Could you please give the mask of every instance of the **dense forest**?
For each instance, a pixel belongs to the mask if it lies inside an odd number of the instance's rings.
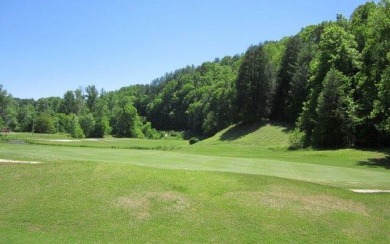
[[[378,3],[369,2],[356,8],[349,19],[339,14],[335,20],[305,27],[294,36],[250,46],[245,54],[218,58],[211,62],[206,62],[197,67],[190,66],[168,73],[146,85],[133,85],[109,92],[99,90],[93,85],[67,92],[61,97],[49,97],[36,100],[14,98],[0,85],[0,128],[8,127],[11,131],[46,133],[70,133],[74,138],[93,137],[102,137],[109,134],[119,137],[160,138],[160,131],[187,131],[195,135],[209,136],[232,124],[239,123],[254,123],[267,120],[295,124],[295,129],[291,134],[292,147],[347,147],[356,146],[373,147],[390,145],[390,1],[383,0]]]

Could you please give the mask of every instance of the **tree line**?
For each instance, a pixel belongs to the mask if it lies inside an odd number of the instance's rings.
[[[120,137],[160,138],[159,130],[174,130],[189,131],[193,134],[209,136],[234,123],[254,123],[266,120],[277,121],[295,124],[294,137],[294,146],[299,147],[309,146],[322,147],[378,146],[390,145],[390,1],[383,0],[378,3],[369,2],[356,8],[350,18],[338,15],[335,21],[328,21],[306,27],[294,36],[250,46],[244,54],[225,57],[196,66],[188,66],[166,74],[147,85],[131,85],[112,92],[100,91],[93,85],[67,92],[61,97],[52,97],[35,100],[14,98],[0,86],[0,127],[8,127],[14,131],[33,131],[45,133],[66,132],[75,137],[102,137],[109,134]]]

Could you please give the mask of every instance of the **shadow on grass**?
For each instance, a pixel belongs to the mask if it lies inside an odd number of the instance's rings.
[[[376,158],[368,159],[365,161],[361,161],[357,163],[360,166],[365,166],[369,167],[374,168],[382,167],[386,169],[390,169],[390,155],[385,156],[387,157],[381,158]]]
[[[255,124],[249,124],[251,125],[245,124],[239,124],[229,129],[221,135],[220,140],[223,141],[231,141],[236,140],[238,139],[254,132],[266,124],[267,123],[262,122],[261,123]]]
[[[262,121],[257,123],[249,124],[240,123],[224,132],[220,137],[221,142],[222,141],[231,141],[236,140],[243,137],[256,131],[262,127],[267,125],[269,124],[274,126],[283,127],[282,131],[287,133],[291,131],[293,127],[292,125],[284,123],[266,121]]]

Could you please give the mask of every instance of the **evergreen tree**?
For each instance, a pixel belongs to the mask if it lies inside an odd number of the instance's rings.
[[[283,121],[287,121],[289,117],[288,113],[291,111],[288,111],[288,99],[289,91],[291,90],[290,86],[292,82],[295,71],[297,69],[296,64],[298,60],[298,56],[301,50],[302,46],[301,40],[299,36],[295,36],[287,40],[286,49],[282,57],[281,62],[280,68],[277,75],[276,82],[277,82],[275,95],[273,101],[272,111],[271,118],[276,120]]]
[[[297,121],[298,117],[302,112],[304,104],[308,98],[309,89],[310,67],[310,63],[313,59],[314,55],[314,44],[305,44],[298,55],[297,61],[294,65],[294,70],[289,87],[290,87],[286,100],[286,107],[285,109],[288,121],[293,122]]]
[[[313,74],[309,84],[311,90],[308,101],[306,103],[298,122],[300,127],[306,134],[306,138],[313,140],[312,132],[318,121],[317,113],[318,101],[319,96],[322,91],[325,77],[331,68],[341,72],[344,76],[351,77],[352,81],[351,81],[349,89],[353,89],[355,85],[354,78],[360,67],[360,55],[356,49],[357,45],[352,35],[348,33],[341,27],[335,24],[328,24],[325,28],[321,36],[321,39],[319,43],[319,49],[316,57],[311,64],[311,71]]]
[[[313,131],[313,142],[316,147],[336,147],[349,146],[353,145],[353,137],[354,133],[353,128],[353,120],[350,114],[352,105],[350,96],[348,95],[349,80],[345,75],[333,68],[327,73],[327,74],[324,80],[323,87],[318,99],[317,109],[316,110],[318,118]]]
[[[271,63],[269,58],[262,45],[257,46],[251,46],[247,51],[242,62],[236,83],[237,97],[237,107],[239,111],[238,115],[240,120],[246,122],[251,122],[263,119],[268,118],[271,110],[271,103],[273,95],[275,80],[275,75],[274,68]]]

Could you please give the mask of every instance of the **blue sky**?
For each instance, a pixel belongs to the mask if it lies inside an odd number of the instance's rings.
[[[59,0],[0,0],[0,85],[15,97],[24,98],[36,98],[54,96],[62,96],[67,91],[93,84],[99,89],[103,88],[109,91],[133,84],[146,84],[170,71],[189,65],[198,65],[205,61],[211,61],[215,58],[245,52],[250,45],[269,40],[278,40],[285,36],[294,35],[307,25],[320,23],[325,20],[334,20],[339,12],[348,18],[357,6],[366,2],[365,0],[270,0],[199,0],[195,1],[177,0]]]

